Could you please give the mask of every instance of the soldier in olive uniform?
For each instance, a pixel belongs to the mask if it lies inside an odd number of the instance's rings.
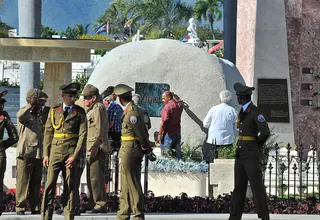
[[[3,189],[3,184],[4,176],[6,168],[6,154],[5,150],[16,143],[17,143],[18,139],[18,133],[16,128],[12,122],[7,112],[3,110],[6,101],[4,97],[7,93],[7,91],[4,91],[0,92],[0,190],[0,217],[3,211],[3,201],[4,193],[2,189]],[[7,140],[3,140],[4,132],[5,128],[6,129],[9,137]]]
[[[238,116],[237,127],[239,130],[239,136],[237,144],[235,164],[235,187],[232,196],[229,220],[240,220],[243,212],[247,187],[248,181],[249,180],[253,195],[253,199],[258,217],[264,220],[270,220],[269,215],[266,191],[263,181],[262,170],[262,164],[260,159],[262,148],[264,144],[270,135],[269,127],[261,111],[251,102],[251,97],[254,87],[248,87],[239,83],[234,84],[234,89],[237,95],[238,101],[242,106]]]
[[[94,213],[98,213],[105,212],[105,206],[107,197],[106,192],[104,181],[104,166],[105,166],[108,148],[108,127],[109,127],[107,110],[101,101],[98,89],[89,83],[84,89],[83,93],[84,101],[85,105],[87,109],[87,123],[88,127],[87,134],[87,179],[88,189],[90,194],[90,198],[89,204],[93,204],[93,209],[89,212]]]
[[[55,105],[51,107],[48,119],[46,123],[44,137],[44,153],[43,166],[48,169],[48,176],[43,196],[42,207],[42,220],[52,219],[53,211],[53,203],[55,195],[55,189],[58,176],[61,170],[64,175],[67,191],[66,189],[68,200],[67,204],[64,210],[64,215],[66,220],[73,219],[76,214],[75,207],[78,203],[78,196],[76,196],[77,191],[76,189],[79,172],[78,165],[81,152],[86,140],[87,128],[86,114],[83,108],[75,104],[76,99],[76,95],[81,86],[77,83],[73,83],[61,86],[63,103]]]
[[[119,153],[120,163],[121,186],[120,205],[117,215],[117,220],[126,220],[130,218],[131,211],[133,211],[135,220],[140,220],[144,219],[144,200],[141,183],[141,164],[144,153],[149,153],[151,152],[147,129],[144,120],[144,115],[141,109],[132,103],[132,88],[124,84],[120,84],[115,87],[114,92],[119,98],[121,105],[125,107],[125,109],[122,118],[122,128],[121,145]]]
[[[43,152],[43,130],[41,121],[39,116],[40,106],[38,99],[41,91],[35,88],[28,91],[26,99],[28,104],[20,109],[17,113],[18,125],[19,139],[17,147],[17,167],[16,190],[16,213],[19,215],[24,215],[26,207],[28,194],[29,192],[29,199],[31,211],[32,214],[40,214],[40,191],[42,175],[42,165],[41,167]]]
[[[77,201],[80,201],[80,196],[79,189],[81,182],[81,178],[83,171],[85,167],[86,161],[86,149],[85,145],[79,154],[79,156],[78,171],[79,171],[77,176],[76,178],[77,182],[75,187],[75,190],[79,190],[76,192],[75,193],[77,197]],[[61,173],[65,176],[63,176],[64,179],[62,197],[62,203],[60,208],[56,209],[55,213],[61,215],[65,214],[63,213],[64,207],[66,207],[68,200],[68,193],[67,188],[68,184],[66,182],[65,173]],[[76,100],[75,104],[81,107],[85,110],[86,108],[84,105],[84,101],[81,97],[80,99]],[[76,207],[76,216],[80,216],[83,210],[80,210],[80,206]],[[84,144],[86,144],[85,141]]]

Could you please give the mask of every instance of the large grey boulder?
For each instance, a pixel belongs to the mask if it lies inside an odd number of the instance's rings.
[[[186,104],[185,111],[183,112],[181,125],[182,129],[182,141],[184,145],[197,146],[202,144],[206,136],[202,127],[202,122],[209,109],[214,105],[219,104],[219,95],[220,91],[227,89],[234,93],[233,88],[233,83],[238,82],[245,83],[236,67],[231,63],[225,60],[220,59],[199,48],[175,40],[161,39],[157,40],[146,40],[125,44],[114,49],[105,55],[101,60],[90,77],[88,83],[92,84],[98,87],[101,92],[111,85],[116,85],[120,83],[124,83],[134,88],[136,82],[145,83],[166,83],[170,85],[170,89],[180,97]],[[151,118],[152,124],[150,131],[150,137],[153,137],[154,132],[158,131],[161,118]],[[235,96],[232,101],[232,105],[237,108],[239,107]]]

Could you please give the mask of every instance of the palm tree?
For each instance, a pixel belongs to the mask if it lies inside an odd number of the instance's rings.
[[[91,24],[86,24],[88,25],[84,26],[81,24],[77,24],[72,28],[68,26],[66,30],[67,31],[64,31],[60,32],[60,35],[64,36],[68,39],[77,39],[79,37],[88,33],[88,28],[90,25]]]
[[[90,25],[91,24],[86,24],[88,25],[84,26],[81,24],[76,24],[74,28],[77,33],[78,36],[84,35],[88,33],[88,29]]]
[[[41,38],[52,38],[52,35],[57,35],[58,33],[55,29],[51,28],[50,27],[41,25]]]
[[[105,13],[96,20],[96,24],[93,25],[94,28],[96,28],[102,24],[107,24],[105,23],[109,22],[109,25],[110,35],[115,35],[119,37],[121,37],[121,35],[123,35],[122,31],[125,24],[127,23],[128,19],[128,13],[129,11],[127,6],[128,4],[128,0],[113,0],[115,1],[111,2],[109,8],[106,9]]]
[[[8,37],[8,32],[11,28],[12,29],[14,28],[1,21],[0,22],[0,37]]]
[[[202,21],[202,19],[205,21],[209,21],[210,28],[212,33],[213,39],[215,39],[213,25],[214,21],[218,21],[221,20],[222,16],[222,13],[220,9],[223,3],[223,0],[196,0],[195,4],[194,5],[194,13],[195,17],[198,21]]]
[[[133,22],[139,22],[141,26],[140,29],[143,31],[148,32],[153,28],[157,28],[160,33],[164,34],[173,30],[174,26],[184,24],[192,15],[192,7],[184,3],[180,0],[132,0],[130,8],[133,13],[131,20]]]

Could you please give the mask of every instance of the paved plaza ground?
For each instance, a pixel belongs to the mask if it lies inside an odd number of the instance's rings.
[[[170,213],[171,214],[163,213],[146,213],[146,220],[158,220],[156,219],[165,220],[163,219],[170,220],[194,220],[198,219],[200,220],[204,219],[217,220],[228,220],[228,214],[200,214],[178,213],[174,213],[176,214]],[[320,216],[318,215],[282,215],[271,215],[271,220],[319,220]],[[89,214],[84,214],[81,216],[74,218],[80,220],[116,220],[116,213],[109,213],[107,214],[95,214],[97,215]],[[1,219],[16,220],[21,220],[19,219],[28,220],[41,220],[40,215],[31,215],[27,212],[25,216],[18,216],[14,213],[3,213]],[[244,214],[242,220],[259,220],[256,214]],[[65,218],[59,215],[54,215],[53,219],[62,220]]]

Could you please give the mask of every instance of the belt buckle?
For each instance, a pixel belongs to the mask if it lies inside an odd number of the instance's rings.
[[[239,136],[239,140],[243,140],[243,136]]]
[[[66,138],[66,134],[63,134],[63,138]]]

